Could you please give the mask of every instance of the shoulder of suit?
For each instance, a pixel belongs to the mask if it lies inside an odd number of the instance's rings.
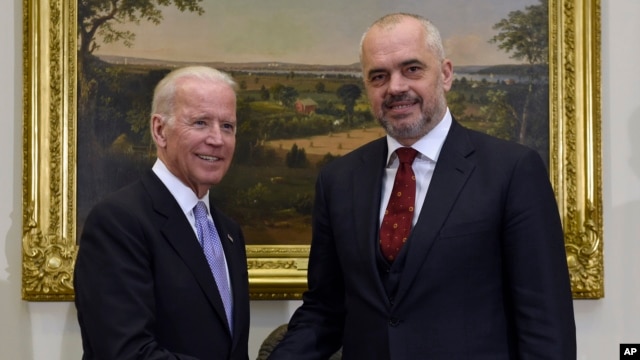
[[[355,168],[371,160],[377,161],[378,159],[382,165],[386,159],[386,153],[387,149],[386,142],[386,138],[382,137],[362,145],[359,147],[349,152],[334,159],[323,167],[320,171],[321,173],[332,172],[337,172],[342,174]]]
[[[491,135],[472,129],[463,126],[459,124],[458,130],[466,133],[470,140],[476,147],[489,146],[492,148],[499,148],[504,149],[506,151],[524,152],[533,150],[526,146],[521,144],[514,141],[504,139]]]

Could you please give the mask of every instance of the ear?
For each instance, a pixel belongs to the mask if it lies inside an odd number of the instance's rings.
[[[445,91],[446,92],[450,90],[452,85],[453,77],[454,73],[453,72],[453,67],[452,63],[450,59],[445,58],[442,62],[441,69],[443,80],[443,87]]]
[[[162,148],[166,147],[167,140],[166,139],[167,126],[166,121],[161,115],[157,114],[153,114],[151,120],[151,130],[153,139],[155,143],[158,148]]]

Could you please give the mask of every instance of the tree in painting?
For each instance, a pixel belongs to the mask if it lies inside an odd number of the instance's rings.
[[[201,0],[79,0],[78,5],[78,91],[79,97],[78,101],[79,119],[90,122],[94,120],[89,116],[91,103],[91,95],[99,84],[95,84],[96,79],[92,76],[87,66],[90,61],[97,61],[92,53],[100,47],[100,42],[107,43],[122,42],[127,46],[132,46],[135,40],[135,33],[129,30],[122,30],[118,28],[118,24],[129,23],[138,24],[142,21],[148,21],[158,25],[163,19],[161,7],[174,5],[181,11],[188,11],[202,14],[205,10],[200,6]],[[94,128],[88,125],[89,129]]]
[[[513,59],[524,61],[527,66],[525,73],[528,83],[522,104],[514,104],[509,102],[508,94],[502,91],[492,91],[487,94],[492,104],[485,109],[493,118],[501,124],[495,131],[498,136],[510,138],[521,143],[527,143],[528,132],[533,109],[547,106],[539,102],[546,99],[546,93],[538,90],[547,85],[539,80],[546,78],[548,71],[548,1],[540,0],[539,4],[526,7],[524,11],[520,10],[510,12],[507,18],[500,21],[492,27],[499,32],[489,41],[497,44],[500,49],[510,53]],[[537,137],[534,132],[533,137]]]
[[[341,86],[337,89],[336,93],[338,97],[343,103],[348,124],[352,124],[354,109],[356,102],[361,96],[362,92],[361,88],[357,85],[353,84],[346,84]]]

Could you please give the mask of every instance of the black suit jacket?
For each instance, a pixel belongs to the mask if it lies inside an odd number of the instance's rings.
[[[211,206],[211,213],[222,241],[228,265],[234,300],[234,334],[230,334],[223,306],[213,276],[193,230],[175,199],[155,174],[150,169],[139,181],[109,196],[93,208],[84,225],[74,272],[75,299],[82,336],[85,359],[248,359],[249,305],[246,255],[243,235],[238,225]]]
[[[575,329],[571,293],[559,212],[544,164],[536,151],[463,128],[454,120],[443,146],[417,223],[393,266],[381,266],[378,241],[380,198],[387,148],[385,138],[372,142],[328,164],[318,176],[308,277],[309,290],[305,293],[303,305],[292,316],[287,335],[271,355],[270,359],[325,359],[343,345],[343,359],[445,360],[551,359],[576,359]]]

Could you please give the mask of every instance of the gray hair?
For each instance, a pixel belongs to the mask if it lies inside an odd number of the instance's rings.
[[[175,99],[175,94],[181,79],[192,78],[215,82],[221,82],[230,86],[235,93],[238,89],[238,85],[229,74],[207,66],[189,66],[174,70],[165,76],[156,86],[154,92],[151,111],[151,115],[158,114],[168,117],[169,121],[173,118],[173,111]]]
[[[424,17],[419,15],[400,12],[388,14],[380,18],[370,25],[361,37],[359,57],[362,62],[362,52],[364,40],[366,36],[372,28],[376,27],[387,28],[392,27],[398,24],[403,20],[407,18],[412,18],[420,22],[423,27],[425,35],[427,47],[433,51],[438,56],[439,60],[443,60],[445,58],[445,54],[440,34],[436,26],[430,21]]]

